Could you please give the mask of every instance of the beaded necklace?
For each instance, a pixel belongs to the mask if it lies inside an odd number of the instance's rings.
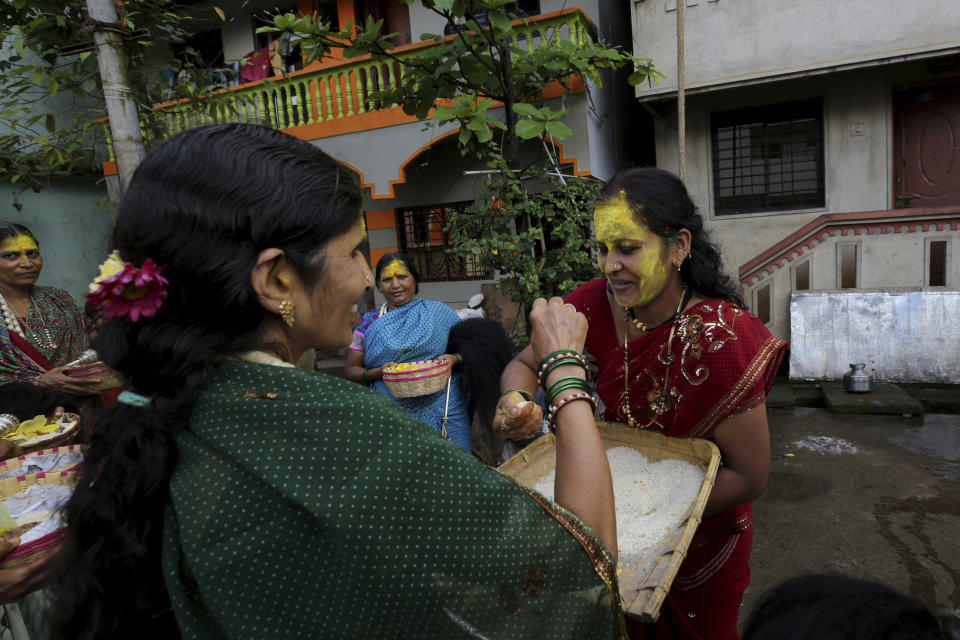
[[[645,325],[633,316],[632,309],[628,307],[624,314],[624,401],[621,408],[628,425],[633,428],[644,428],[649,426],[653,421],[642,427],[633,417],[630,408],[629,375],[629,355],[628,348],[630,319],[643,333],[648,330]],[[652,407],[658,418],[666,410],[662,402],[667,396],[667,386],[669,379],[669,369],[673,359],[669,349],[673,339],[677,320],[688,301],[689,288],[685,284],[676,310],[670,318],[650,329],[654,329],[667,323],[673,322],[667,344],[668,348],[665,359],[667,368],[664,378],[664,389],[657,392],[657,399]]]
[[[36,329],[27,322],[27,316],[29,316],[29,308],[32,297],[28,298],[28,305],[26,317],[19,315],[0,293],[0,306],[5,324],[8,329],[16,333],[26,341],[33,342],[38,348],[51,351],[58,347],[54,341],[51,333],[42,315],[38,312],[42,326],[44,341]]]

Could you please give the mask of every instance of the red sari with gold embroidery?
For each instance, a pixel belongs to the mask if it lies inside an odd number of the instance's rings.
[[[787,343],[772,336],[756,316],[725,300],[706,300],[691,307],[673,322],[654,329],[628,342],[629,410],[636,424],[672,436],[693,436],[711,439],[714,428],[726,418],[748,410],[764,402],[783,357]],[[655,625],[643,625],[627,619],[631,638],[726,640],[737,638],[736,624],[744,590],[750,581],[749,558],[753,538],[751,505],[746,503],[702,521]],[[623,344],[617,340],[604,278],[585,283],[566,298],[590,321],[585,349],[598,360],[597,392],[605,406],[605,420],[627,423]]]

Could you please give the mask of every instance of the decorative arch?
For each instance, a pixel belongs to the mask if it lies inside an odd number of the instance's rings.
[[[425,144],[421,146],[398,166],[398,178],[389,181],[389,191],[384,194],[376,194],[373,183],[364,181],[363,172],[345,162],[343,162],[359,173],[364,187],[370,189],[371,198],[375,200],[387,200],[396,197],[396,189],[398,185],[404,184],[408,181],[407,170],[417,158],[424,153],[426,149],[439,143],[451,137],[459,135],[461,129],[457,128],[441,134],[435,137]],[[563,143],[547,135],[546,140],[554,147],[557,153],[557,160],[559,164],[572,164],[574,174],[583,177],[592,177],[591,172],[580,170],[578,157],[565,155]]]

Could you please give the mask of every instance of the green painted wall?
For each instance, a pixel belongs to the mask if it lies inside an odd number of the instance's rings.
[[[0,220],[24,224],[35,234],[45,263],[38,283],[68,290],[81,308],[87,288],[107,254],[113,217],[105,204],[98,204],[97,200],[106,198],[107,193],[104,184],[91,177],[58,179],[41,192],[24,191],[6,181],[0,181]]]

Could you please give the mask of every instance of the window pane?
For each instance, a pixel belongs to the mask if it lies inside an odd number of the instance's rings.
[[[947,241],[931,241],[929,244],[929,286],[946,286],[946,257]]]
[[[857,245],[837,245],[840,252],[840,284],[839,288],[857,288]]]
[[[765,324],[770,323],[771,307],[771,289],[770,285],[767,285],[757,290],[756,297],[756,314],[761,321]]]
[[[444,231],[452,211],[461,207],[467,207],[472,203],[455,203],[445,205],[397,210],[397,222],[400,239],[400,249],[407,254],[419,273],[422,282],[487,279],[491,276],[482,268],[477,257],[457,258],[447,252],[450,245],[449,233]]]
[[[717,215],[823,206],[825,202],[824,187],[822,101],[816,100],[781,104],[712,114],[714,193]]]
[[[810,263],[809,261],[799,264],[794,268],[795,278],[795,291],[805,291],[810,289]]]

